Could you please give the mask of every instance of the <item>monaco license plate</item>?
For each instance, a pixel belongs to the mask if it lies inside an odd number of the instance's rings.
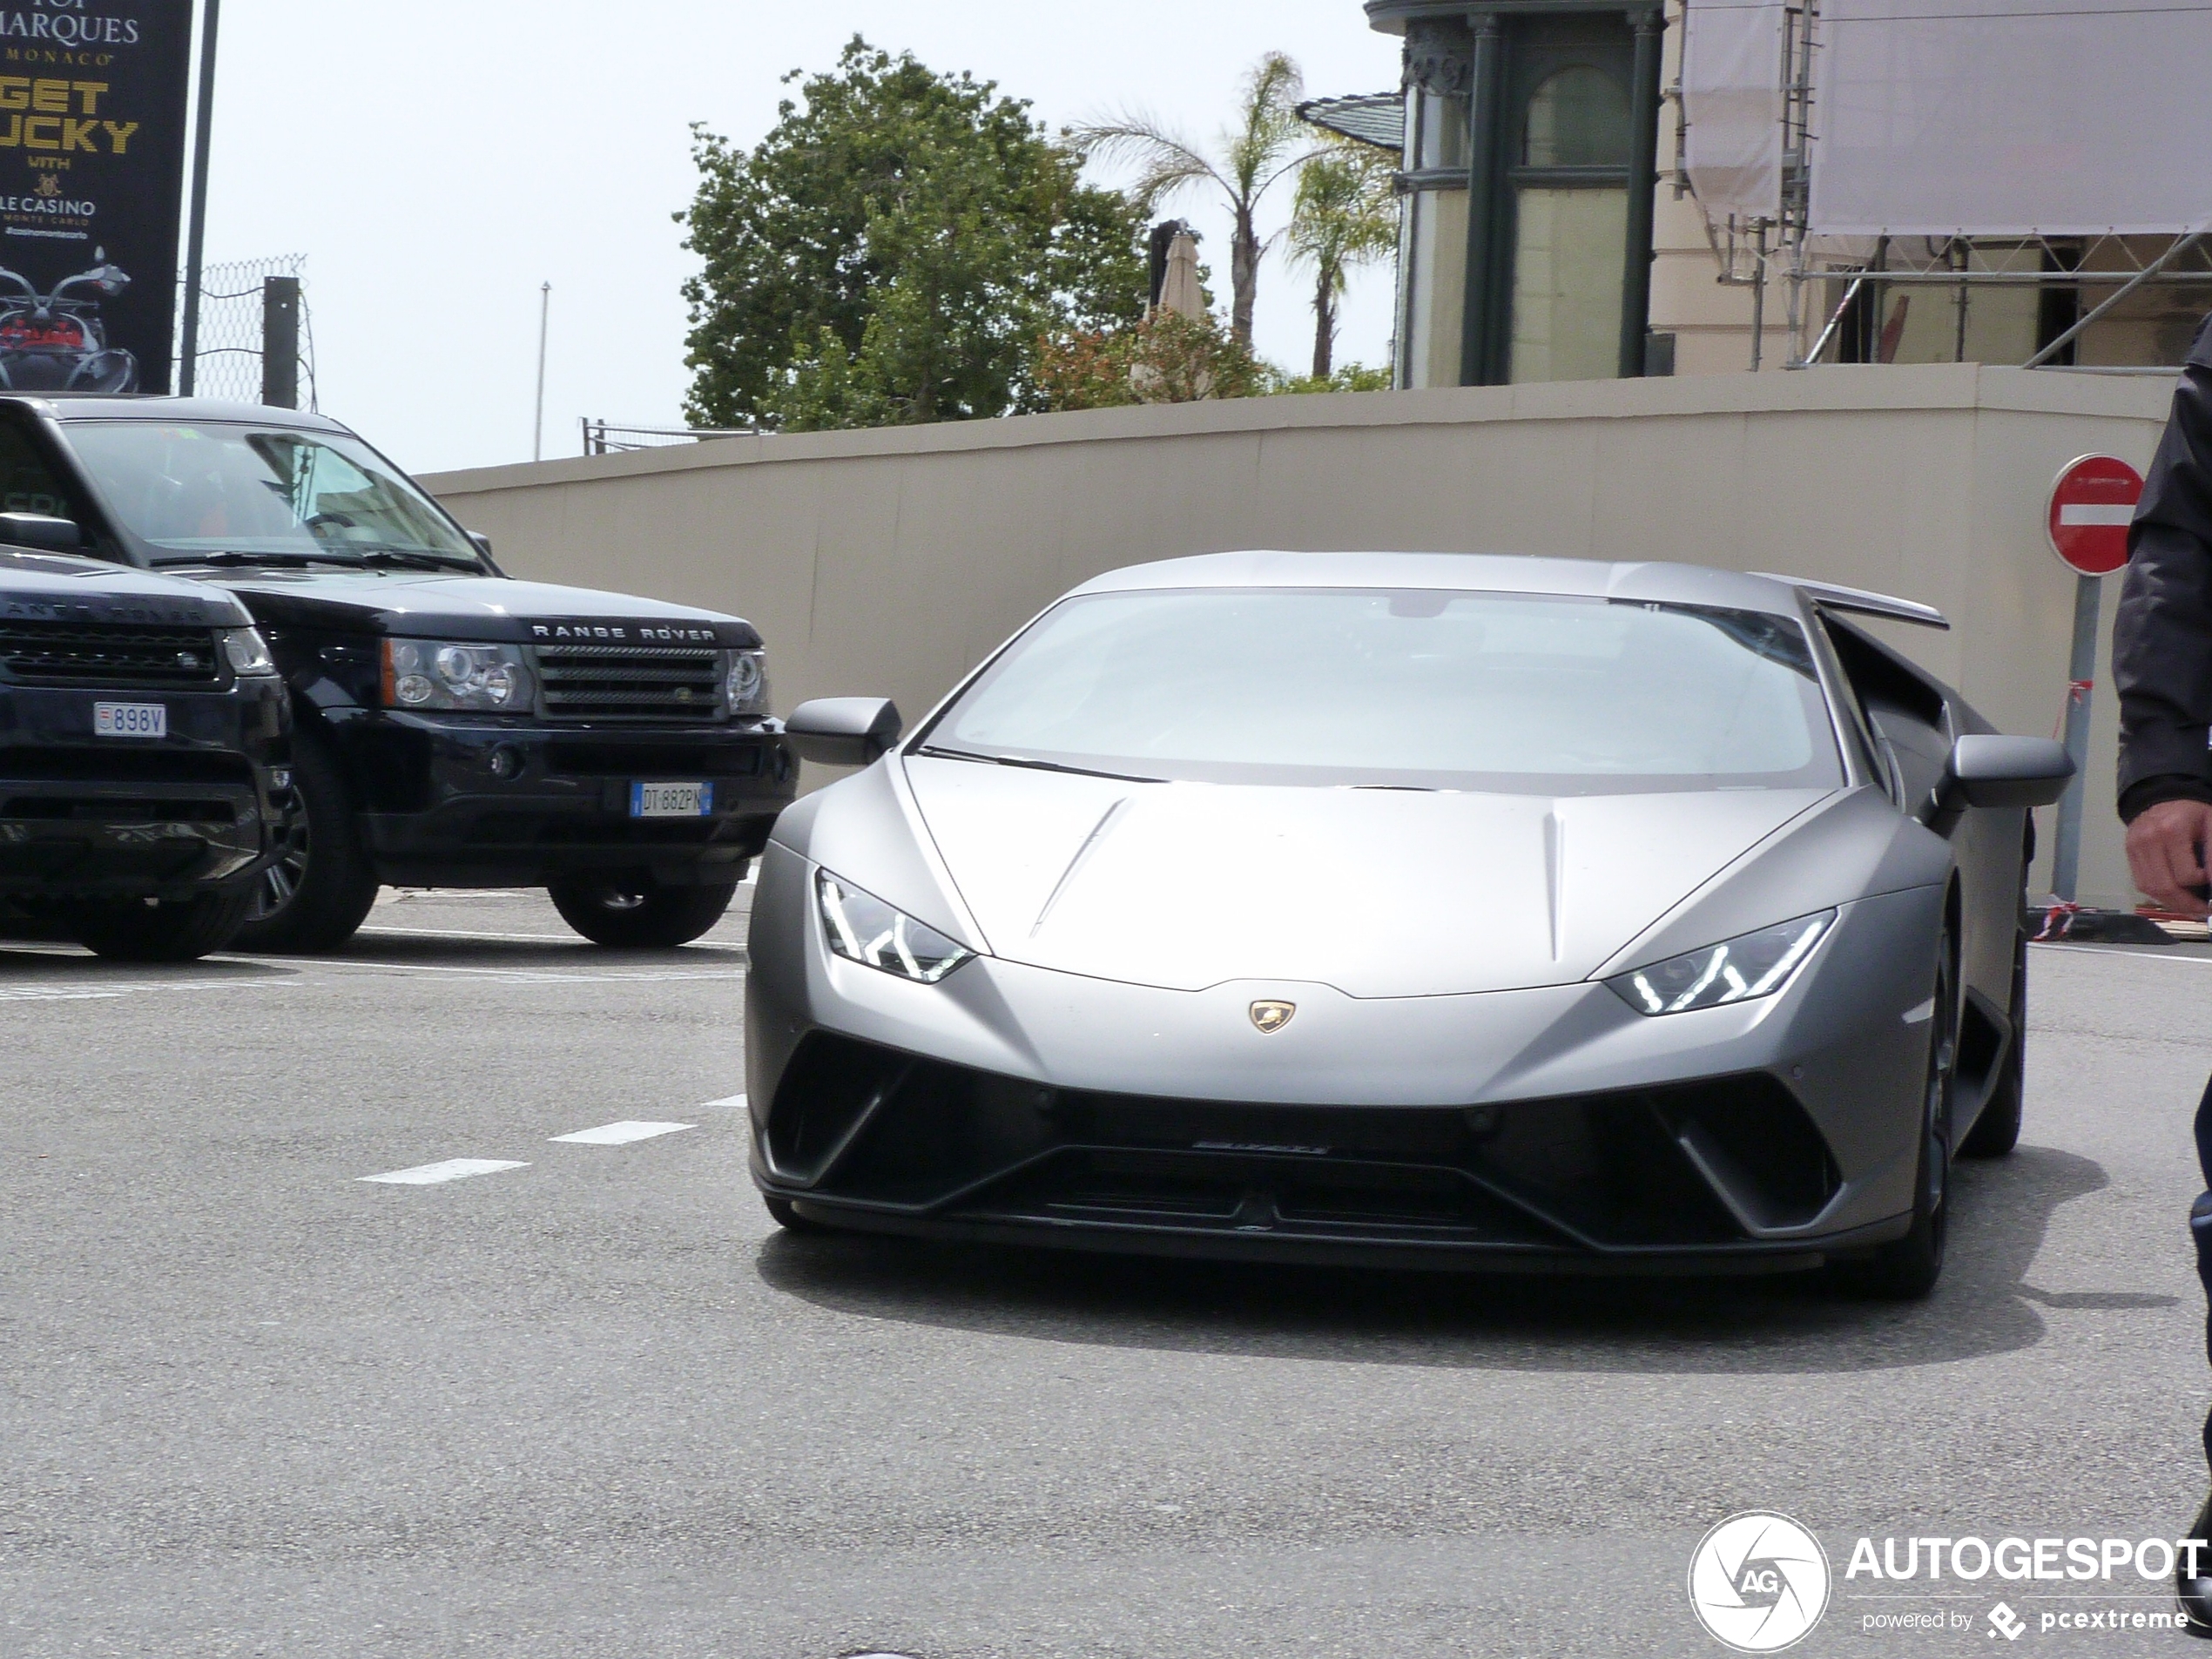
[[[698,817],[711,814],[712,784],[706,782],[632,782],[630,816],[638,819]]]
[[[97,701],[93,706],[94,735],[105,738],[160,738],[166,737],[166,708],[164,705]]]

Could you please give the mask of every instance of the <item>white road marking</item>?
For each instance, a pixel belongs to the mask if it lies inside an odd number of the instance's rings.
[[[113,989],[87,990],[28,988],[18,990],[0,991],[0,1001],[14,1001],[78,1000],[111,1000],[122,998],[128,994],[125,991]]]
[[[695,1128],[691,1123],[628,1120],[549,1138],[551,1142],[596,1145],[617,1146]]]
[[[1931,997],[1905,1013],[1903,1016],[1903,1022],[1911,1025],[1925,1022],[1932,1019],[1934,1009],[1934,999]]]
[[[590,948],[585,941],[574,934],[498,932],[428,927],[366,926],[358,930],[359,935],[459,939],[558,944],[582,949]]]
[[[523,1162],[460,1158],[391,1172],[357,1178],[361,1181],[391,1184],[427,1185],[530,1166]]]
[[[749,1103],[747,1094],[740,1093],[732,1096],[702,1103],[701,1109],[725,1109],[739,1111],[746,1110]]]
[[[2138,949],[2128,949],[2053,941],[2046,943],[2029,942],[2036,948],[2067,954],[2107,954],[2140,961],[2212,965],[2212,957],[2175,953],[2168,948],[2152,947]]]

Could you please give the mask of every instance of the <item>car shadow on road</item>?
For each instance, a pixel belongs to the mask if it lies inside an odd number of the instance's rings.
[[[136,983],[168,979],[203,982],[228,980],[247,981],[293,975],[298,971],[276,961],[200,959],[174,963],[123,962],[104,959],[88,951],[58,941],[24,941],[12,937],[0,941],[0,993],[51,989],[97,990],[103,981],[126,981]]]
[[[1924,1304],[1901,1305],[1853,1297],[1819,1275],[1692,1280],[1409,1273],[1214,1264],[1008,1248],[946,1245],[855,1234],[777,1234],[761,1248],[757,1270],[772,1289],[841,1313],[1003,1335],[1172,1351],[1483,1369],[1640,1372],[1850,1372],[1953,1361],[2027,1348],[2045,1335],[2044,1310],[2161,1308],[2176,1299],[2126,1289],[2049,1294],[2026,1281],[2058,1208],[2108,1184],[2100,1164],[2067,1150],[2024,1146],[2002,1162],[1962,1165],[1954,1185],[1951,1258],[1937,1292]]]

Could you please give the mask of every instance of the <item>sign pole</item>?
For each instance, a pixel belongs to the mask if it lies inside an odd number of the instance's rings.
[[[216,65],[219,0],[202,0],[202,48],[189,219],[178,384],[179,395],[190,396],[195,391],[214,79]]]
[[[2076,577],[2063,745],[2075,768],[2059,806],[2052,878],[2054,898],[2072,910],[2077,904],[2083,813],[2087,786],[2090,723],[2099,634],[2101,578],[2126,567],[2129,529],[2144,482],[2134,467],[2113,456],[2081,455],[2062,468],[2054,482],[2047,506],[2047,528],[2053,550]]]
[[[2054,856],[2053,890],[2055,898],[2072,904],[2077,896],[2082,818],[2087,786],[2091,708],[2101,610],[2101,577],[2084,574],[2077,577],[2072,644],[2069,664],[2069,692],[2064,725],[2064,747],[2074,765],[2074,774],[2060,802]]]

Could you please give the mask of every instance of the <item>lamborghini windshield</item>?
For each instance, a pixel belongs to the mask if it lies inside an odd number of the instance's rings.
[[[71,422],[67,439],[113,510],[136,535],[154,546],[156,564],[191,563],[212,556],[253,556],[325,563],[401,562],[439,568],[482,569],[476,549],[403,474],[360,442],[341,434],[242,425],[128,421]]]
[[[1805,637],[1795,621],[1760,612],[1588,598],[1460,591],[1218,589],[1099,594],[1067,600],[1032,625],[925,733],[920,753],[1142,779],[1581,794],[1726,787],[1835,787],[1844,780],[1838,751]]]

